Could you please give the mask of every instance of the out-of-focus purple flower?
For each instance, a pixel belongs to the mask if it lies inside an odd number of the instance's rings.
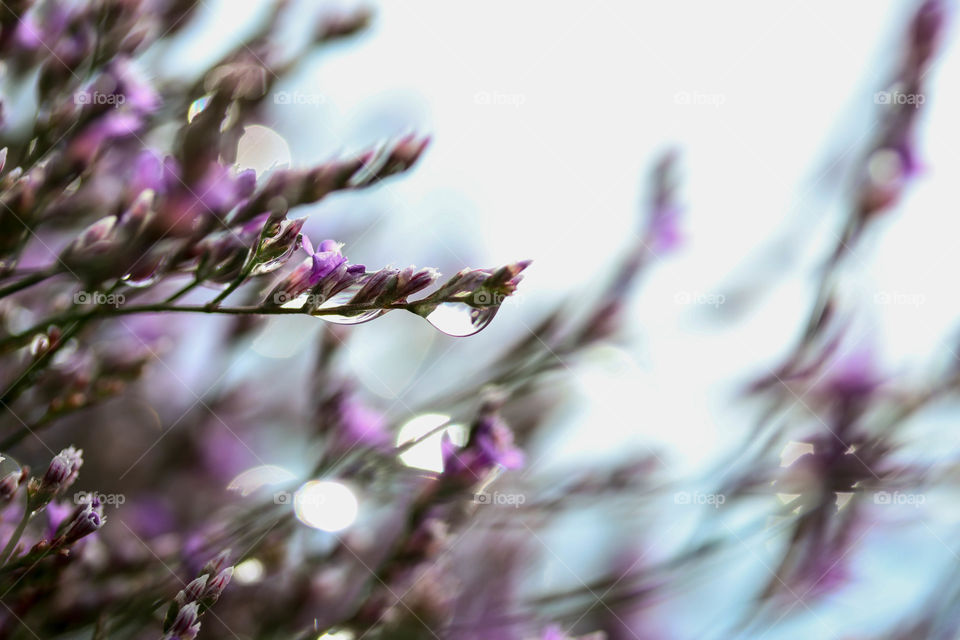
[[[137,73],[128,57],[119,57],[111,61],[107,74],[113,82],[115,95],[123,96],[122,102],[118,105],[132,110],[139,114],[145,115],[153,112],[161,106],[161,97],[150,83]]]
[[[389,449],[391,438],[386,429],[386,421],[383,415],[362,403],[349,390],[343,389],[332,394],[320,407],[320,430],[326,438],[328,449],[332,455],[339,456],[358,447],[385,451]]]
[[[89,226],[74,239],[60,255],[60,260],[70,268],[88,261],[97,259],[111,250],[115,243],[115,230],[118,220],[116,216],[109,216],[100,219]]]
[[[542,635],[536,640],[605,640],[606,636],[601,632],[592,633],[582,636],[574,637],[566,634],[559,625],[552,625],[543,630]]]
[[[650,206],[650,216],[644,234],[644,245],[658,255],[675,250],[683,241],[680,229],[681,209],[676,197],[677,185],[676,173],[677,155],[673,151],[664,155],[654,168],[652,176],[652,194]]]
[[[470,484],[483,480],[497,465],[507,469],[517,469],[523,466],[524,460],[524,453],[513,445],[513,433],[498,415],[499,402],[489,400],[482,408],[471,429],[467,444],[458,450],[446,433],[443,440],[444,477],[458,479]]]
[[[45,512],[47,519],[47,531],[49,539],[55,538],[57,533],[72,514],[76,508],[68,503],[59,501],[53,501],[46,506]]]
[[[144,120],[138,115],[129,111],[110,110],[89,124],[75,137],[71,140],[67,152],[69,157],[83,167],[89,165],[99,154],[106,144],[114,140],[135,135],[141,128]]]
[[[914,16],[909,29],[909,46],[908,63],[920,68],[928,62],[939,45],[940,40],[946,20],[946,6],[942,0],[926,0]]]
[[[43,44],[41,31],[42,27],[37,22],[35,14],[30,13],[19,20],[17,25],[14,39],[16,46],[24,50],[38,50]]]

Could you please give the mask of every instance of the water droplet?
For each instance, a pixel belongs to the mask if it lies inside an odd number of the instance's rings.
[[[448,335],[456,337],[465,337],[478,333],[489,325],[499,310],[499,306],[475,307],[462,303],[441,303],[433,310],[424,316],[426,320],[438,330]]]
[[[206,108],[210,101],[211,97],[209,94],[193,101],[189,106],[187,114],[188,122],[191,122]]]
[[[347,315],[317,315],[322,319],[333,324],[353,325],[363,323],[372,320],[385,312],[380,309],[374,309]],[[334,307],[342,306],[348,304],[358,291],[363,287],[363,283],[357,283],[348,287],[342,291],[332,296],[317,307],[317,310],[322,310]]]
[[[244,471],[238,475],[228,484],[227,489],[237,491],[243,496],[247,496],[265,486],[289,482],[295,479],[294,474],[284,468],[274,465],[261,465]]]
[[[310,298],[310,293],[304,293],[290,300],[291,301],[286,302],[281,305],[282,308],[293,309],[300,309],[307,303]]]
[[[121,279],[125,285],[134,288],[142,288],[151,286],[157,282],[161,274],[161,269],[167,261],[167,255],[159,252],[156,252],[151,255],[149,254],[137,260],[129,272],[122,276]]]
[[[159,278],[159,272],[154,272],[144,277],[140,277],[134,274],[125,274],[121,279],[125,285],[134,288],[144,288],[153,285]]]
[[[789,441],[784,447],[780,454],[781,458],[780,467],[787,467],[793,464],[796,460],[805,455],[814,453],[815,449],[813,444],[805,442]]]
[[[244,128],[244,132],[237,144],[236,166],[238,170],[254,169],[259,176],[266,171],[276,167],[289,167],[291,163],[291,152],[287,141],[275,131],[262,125],[251,125]]]

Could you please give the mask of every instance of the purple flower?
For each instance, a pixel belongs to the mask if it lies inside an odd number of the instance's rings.
[[[603,632],[592,633],[587,635],[574,637],[566,634],[559,625],[552,625],[543,630],[542,634],[538,640],[604,640],[606,636]]]
[[[96,532],[102,527],[106,520],[103,513],[103,508],[99,501],[95,498],[75,512],[67,523],[61,536],[62,543],[68,545]]]
[[[214,574],[218,574],[226,568],[231,553],[231,549],[225,549],[218,554],[204,565],[199,573],[209,575]]]
[[[164,640],[193,640],[196,636],[200,629],[199,614],[199,604],[195,601],[180,608],[173,622],[164,637]]]
[[[24,477],[23,471],[14,471],[7,474],[0,479],[0,505],[3,505],[11,501],[16,494]]]
[[[68,150],[69,157],[82,166],[87,166],[98,156],[107,143],[136,134],[142,126],[143,122],[140,116],[132,112],[126,111],[111,110],[93,121],[79,134],[71,140]]]
[[[78,450],[71,446],[63,450],[54,457],[42,479],[38,480],[34,478],[28,487],[29,497],[29,502],[28,506],[31,510],[35,511],[45,506],[56,496],[73,484],[77,477],[82,463],[82,450]]]
[[[209,581],[204,592],[201,597],[202,602],[208,607],[217,601],[231,580],[234,571],[234,567],[227,567],[221,571]]]
[[[266,304],[282,305],[295,299],[303,293],[318,286],[323,279],[337,273],[338,268],[344,267],[341,276],[349,270],[346,259],[340,252],[341,245],[332,240],[323,240],[315,251],[312,244],[306,236],[302,236],[303,248],[309,256],[289,274],[278,282],[267,297]],[[362,269],[361,265],[353,265]]]
[[[391,438],[386,429],[386,421],[383,415],[360,402],[348,390],[342,390],[333,394],[329,400],[323,403],[321,410],[321,431],[326,435],[329,449],[334,455],[340,455],[358,447],[382,450],[389,449]]]
[[[657,254],[673,251],[682,243],[683,239],[680,229],[680,221],[682,210],[676,199],[676,174],[677,156],[675,152],[668,152],[659,161],[653,171],[651,188],[653,193],[650,205],[650,218],[647,224],[644,242],[647,248]]]
[[[177,595],[175,598],[176,603],[182,607],[189,603],[199,601],[207,589],[208,575],[205,574],[189,582]]]
[[[488,401],[481,409],[479,416],[473,424],[467,444],[459,451],[445,433],[443,443],[444,477],[457,478],[471,484],[483,479],[497,466],[509,469],[518,469],[524,465],[524,453],[513,445],[513,433],[497,414],[498,405],[497,401]]]

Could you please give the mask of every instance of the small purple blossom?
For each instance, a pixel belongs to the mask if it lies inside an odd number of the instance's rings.
[[[496,401],[488,401],[481,410],[471,429],[467,444],[458,450],[447,434],[444,434],[443,445],[444,468],[443,477],[456,478],[472,483],[482,481],[496,466],[511,470],[522,468],[524,461],[524,453],[514,445],[512,432],[497,414],[498,407]]]

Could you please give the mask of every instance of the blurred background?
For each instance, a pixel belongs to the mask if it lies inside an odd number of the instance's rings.
[[[679,152],[682,244],[647,270],[628,311],[623,338],[581,354],[552,379],[551,431],[529,443],[521,479],[541,482],[651,454],[688,496],[717,489],[757,419],[757,407],[738,398],[744,387],[778,367],[804,327],[816,294],[818,269],[841,233],[851,199],[851,178],[863,163],[902,44],[902,33],[916,3],[888,0],[827,0],[641,3],[619,1],[458,3],[420,0],[374,3],[371,29],[315,53],[277,87],[265,123],[247,128],[237,157],[240,168],[305,167],[412,132],[430,134],[432,143],[413,172],[372,189],[333,195],[297,214],[311,216],[303,232],[314,241],[334,237],[355,264],[437,266],[447,276],[465,266],[486,267],[532,258],[518,295],[509,298],[490,327],[467,340],[445,336],[411,314],[396,313],[351,329],[342,357],[371,404],[390,415],[412,420],[430,409],[431,400],[471,379],[505,346],[523,337],[563,298],[590,300],[610,278],[619,257],[637,241],[649,193],[648,171],[670,148]],[[919,133],[920,172],[894,211],[880,220],[847,262],[839,305],[851,324],[850,352],[867,354],[882,377],[922,386],[927,370],[955,359],[960,300],[952,283],[960,261],[955,245],[956,106],[960,103],[960,60],[951,23],[942,55],[930,73]],[[783,531],[745,535],[743,524],[770,506],[727,511],[668,493],[631,512],[588,506],[567,511],[534,539],[539,568],[525,578],[531,593],[580,586],[609,565],[611,549],[633,546],[645,562],[668,557],[705,530],[737,540],[737,545],[645,611],[646,624],[666,637],[722,638],[751,607],[755,586],[768,580],[786,541]],[[894,505],[882,517],[898,525],[861,530],[843,587],[743,637],[770,638],[851,637],[881,633],[929,597],[942,567],[955,562],[960,512],[951,496],[929,492],[921,505]],[[178,336],[165,358],[166,381],[152,390],[172,415],[236,381],[255,378],[259,398],[303,388],[325,323],[309,317],[270,318],[240,355],[214,362],[211,345],[228,320],[177,316]],[[150,51],[170,74],[200,73],[264,21],[272,2],[210,0],[173,47]],[[274,465],[293,478],[310,474],[311,454],[278,416],[244,436],[241,468]],[[951,406],[923,412],[902,434],[902,460],[925,465],[954,457],[960,443]],[[440,458],[437,439],[417,448],[423,465]],[[284,25],[290,42],[304,41],[307,19]],[[225,424],[212,435],[228,449],[235,433]],[[124,461],[152,456],[131,445]]]

